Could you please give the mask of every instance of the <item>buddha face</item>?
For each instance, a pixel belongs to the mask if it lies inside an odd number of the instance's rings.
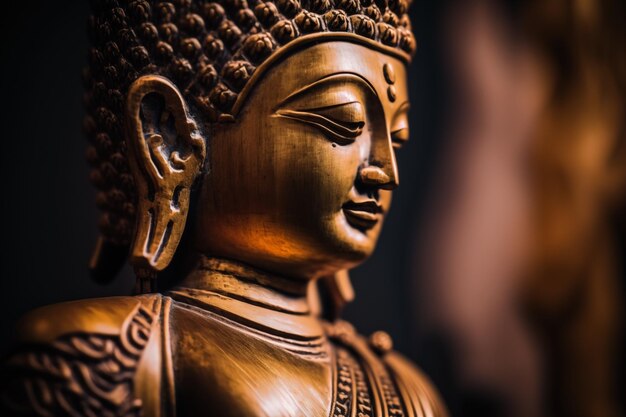
[[[297,278],[314,278],[356,265],[372,253],[391,202],[391,192],[399,183],[395,152],[408,138],[408,105],[405,64],[394,57],[364,46],[347,42],[334,41],[315,45],[290,55],[266,71],[250,92],[234,123],[217,125],[208,133],[207,171],[202,179],[193,239],[197,250],[208,255],[238,260],[262,269]]]

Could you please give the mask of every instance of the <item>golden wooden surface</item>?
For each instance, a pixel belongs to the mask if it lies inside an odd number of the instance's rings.
[[[374,250],[393,191],[399,183],[395,152],[408,138],[407,65],[414,47],[404,0],[376,3],[356,0],[296,2],[180,1],[169,3],[145,1],[96,1],[90,26],[93,45],[86,77],[87,132],[92,144],[88,154],[103,216],[102,235],[92,266],[96,269],[107,263],[106,247],[127,247],[138,278],[137,292],[154,292],[161,271],[176,275],[178,284],[167,292],[60,304],[33,312],[22,324],[21,344],[5,365],[2,406],[6,415],[283,416],[443,416],[446,412],[426,378],[392,349],[391,337],[380,331],[367,340],[339,318],[341,307],[355,297],[346,271],[364,261]],[[326,288],[327,302],[318,293],[317,281]]]

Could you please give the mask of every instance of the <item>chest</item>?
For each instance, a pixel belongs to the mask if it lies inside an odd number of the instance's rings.
[[[323,342],[286,340],[278,336],[262,337],[252,331],[232,326],[194,312],[180,311],[172,316],[172,347],[177,417],[205,415],[234,416],[326,416],[393,417],[411,415],[410,396],[403,395],[403,389],[384,362],[368,348],[366,343],[357,337],[350,343],[334,343],[325,338]]]

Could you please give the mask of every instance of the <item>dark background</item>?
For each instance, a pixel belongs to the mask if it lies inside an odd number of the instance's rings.
[[[88,167],[84,157],[86,141],[81,132],[82,110],[81,70],[86,63],[87,48],[86,23],[89,10],[87,1],[68,2],[14,3],[12,13],[4,13],[2,25],[0,89],[2,96],[2,161],[3,195],[2,266],[0,352],[7,353],[16,320],[27,311],[42,305],[68,300],[130,293],[134,280],[128,266],[112,284],[104,286],[94,283],[89,277],[87,264],[97,237],[95,193],[88,181]],[[357,297],[344,314],[364,335],[383,328],[392,335],[397,349],[411,356],[416,356],[409,333],[412,298],[409,293],[409,278],[414,236],[419,225],[440,143],[442,103],[444,80],[438,45],[443,2],[414,3],[411,11],[414,31],[418,42],[418,50],[410,70],[412,140],[399,152],[401,186],[394,194],[393,208],[388,217],[377,251],[371,259],[351,274]]]

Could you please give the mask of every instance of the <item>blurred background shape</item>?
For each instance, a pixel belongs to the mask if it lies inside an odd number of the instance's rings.
[[[433,196],[417,237],[417,260],[414,264],[416,349],[443,391],[454,416],[624,416],[624,258],[626,173],[626,9],[622,1],[571,0],[503,2],[475,0],[449,3],[443,24],[445,61],[451,72],[442,162],[438,165]]]

